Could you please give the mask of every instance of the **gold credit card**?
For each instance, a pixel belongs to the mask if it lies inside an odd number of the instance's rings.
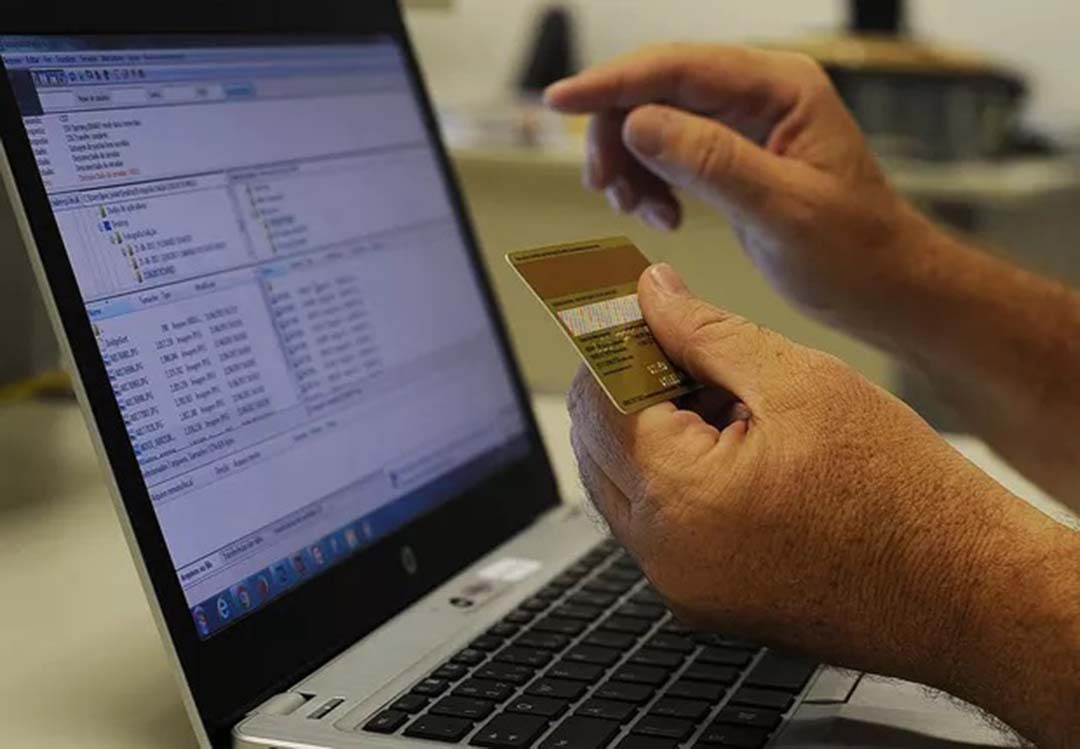
[[[650,263],[635,245],[626,237],[612,237],[583,242],[555,245],[507,254],[508,261],[543,304],[575,346],[591,372],[620,412],[631,413],[696,390],[699,386],[672,364],[660,348],[644,320],[638,303],[637,282]]]

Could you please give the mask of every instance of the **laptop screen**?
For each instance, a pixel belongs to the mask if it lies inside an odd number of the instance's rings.
[[[98,346],[198,634],[204,639],[493,473],[527,451],[526,424],[444,182],[401,51],[393,40],[324,44],[267,44],[266,38],[4,37],[3,58]]]

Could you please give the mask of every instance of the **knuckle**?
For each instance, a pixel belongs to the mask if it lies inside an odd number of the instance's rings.
[[[798,73],[808,82],[813,82],[817,80],[827,80],[828,77],[824,69],[816,59],[805,53],[799,52],[787,52],[788,63],[792,69]]]
[[[820,351],[812,351],[808,358],[808,367],[815,375],[837,386],[851,381],[857,382],[861,379],[850,365],[835,355]]]
[[[733,168],[737,149],[733,148],[731,140],[721,137],[717,126],[701,122],[696,127],[691,146],[695,155],[693,177],[699,183],[709,183],[731,172]]]
[[[701,310],[696,319],[691,320],[685,340],[683,354],[689,362],[704,363],[716,355],[728,342],[749,334],[759,333],[762,329],[754,324],[740,317],[717,315],[714,309]],[[703,302],[701,306],[708,307]]]

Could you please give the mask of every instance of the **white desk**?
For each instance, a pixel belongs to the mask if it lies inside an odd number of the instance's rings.
[[[144,747],[193,747],[195,742],[123,540],[78,411],[72,404],[26,404],[0,408],[0,602],[0,741],[4,746],[105,748]],[[538,414],[566,497],[580,496],[567,437],[567,417],[560,398],[538,398]],[[1013,489],[1051,509],[1055,507],[973,441],[961,441],[963,448]]]

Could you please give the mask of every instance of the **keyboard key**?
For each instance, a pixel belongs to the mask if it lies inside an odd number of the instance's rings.
[[[544,666],[552,659],[552,655],[549,651],[512,645],[507,647],[495,654],[494,661],[502,663],[518,664],[534,668],[538,668]]]
[[[594,565],[587,564],[579,560],[578,562],[565,569],[564,574],[574,575],[579,579],[590,572],[596,566]]]
[[[530,695],[522,695],[509,703],[506,708],[507,712],[535,715],[547,719],[551,719],[559,716],[566,710],[569,704],[568,700],[541,697]]]
[[[715,704],[723,697],[727,690],[725,686],[721,684],[680,679],[668,687],[666,691],[667,696],[701,700]]]
[[[547,632],[569,636],[575,636],[581,633],[585,629],[587,625],[582,621],[550,616],[548,616],[536,622],[533,626],[533,630]]]
[[[578,560],[578,564],[586,566],[590,571],[595,568],[608,558],[609,553],[602,550],[594,550],[594,551],[587,553]]]
[[[570,638],[564,636],[551,633],[527,631],[514,641],[515,645],[531,648],[552,651],[559,651],[566,647],[570,642]]]
[[[751,660],[752,654],[744,650],[733,649],[712,646],[704,648],[700,654],[695,658],[695,663],[728,666],[739,668],[745,667]]]
[[[494,702],[478,699],[451,695],[443,698],[430,707],[430,714],[465,718],[474,721],[480,720],[487,717],[494,710]]]
[[[731,704],[752,707],[757,707],[784,712],[792,705],[793,699],[789,693],[744,687],[736,691],[731,700]]]
[[[692,734],[695,726],[691,721],[648,714],[640,719],[632,728],[632,733],[655,736],[679,741],[683,741]]]
[[[430,675],[434,678],[451,681],[455,681],[461,678],[468,673],[468,668],[463,665],[455,663],[448,663],[441,666]]]
[[[486,656],[484,652],[470,648],[466,648],[452,657],[451,662],[467,666],[473,666],[477,665],[485,660]]]
[[[688,638],[671,635],[658,634],[651,638],[646,644],[647,647],[653,648],[659,650],[666,650],[686,654],[693,652],[696,648],[695,644]]]
[[[581,579],[581,575],[571,573],[568,571],[562,573],[551,581],[549,585],[560,588],[564,590],[573,586]]]
[[[413,694],[408,694],[402,696],[390,705],[390,709],[407,713],[415,713],[426,707],[429,702],[428,698],[421,695]]]
[[[435,696],[440,694],[448,688],[448,683],[443,680],[432,678],[426,678],[414,686],[411,691],[412,693],[425,696]]]
[[[550,604],[549,602],[541,598],[533,597],[520,604],[519,609],[531,612],[541,612],[548,608]]]
[[[662,606],[655,604],[650,604],[638,603],[631,601],[619,607],[614,613],[621,616],[644,619],[648,621],[655,621],[663,616],[665,610]]]
[[[470,644],[469,647],[476,650],[490,652],[498,649],[503,644],[502,639],[485,635],[475,638]]]
[[[517,633],[520,629],[519,625],[507,622],[499,622],[491,627],[486,633],[490,636],[504,638],[510,637]]]
[[[405,723],[409,717],[408,713],[399,710],[387,709],[377,714],[363,726],[363,730],[378,733],[393,733]]]
[[[626,664],[615,672],[612,677],[615,680],[641,684],[647,684],[653,686],[658,686],[664,683],[668,678],[668,672],[659,668]]]
[[[678,636],[692,637],[694,633],[692,629],[678,620],[672,618],[662,626],[660,631],[665,634],[670,634]]]
[[[610,616],[599,625],[600,630],[605,630],[632,634],[640,636],[647,632],[652,627],[651,623],[643,620],[617,616]]]
[[[632,647],[636,640],[634,636],[629,634],[598,630],[592,632],[582,640],[582,644],[615,649],[624,651]]]
[[[591,698],[582,703],[575,712],[576,715],[617,721],[623,723],[636,713],[637,709],[632,703],[613,701],[595,698]]]
[[[551,677],[593,683],[601,677],[604,671],[603,667],[589,664],[572,662],[561,660],[551,666],[546,675]]]
[[[647,586],[633,594],[630,598],[632,602],[658,605],[666,605],[663,599],[655,590]]]
[[[765,745],[768,738],[767,732],[759,729],[749,728],[727,725],[715,722],[704,730],[699,740],[699,745],[717,746],[744,749],[757,749]]]
[[[682,673],[682,678],[695,681],[711,682],[719,684],[730,685],[736,681],[739,673],[736,669],[728,666],[716,666],[694,662]]]
[[[603,609],[613,604],[618,599],[615,595],[585,591],[580,591],[570,596],[566,601],[572,604],[596,607]]]
[[[475,677],[496,681],[503,681],[518,685],[523,684],[535,674],[536,668],[515,664],[493,662],[480,667],[475,673]]]
[[[547,721],[541,717],[517,714],[502,713],[491,720],[480,729],[470,742],[471,745],[482,747],[516,748],[529,746],[547,728]]]
[[[726,707],[717,714],[716,722],[727,724],[758,728],[768,731],[774,730],[781,723],[781,713],[758,708],[740,707]]]
[[[637,568],[623,567],[612,565],[598,576],[599,579],[606,580],[636,582],[642,579],[643,575],[641,571]]]
[[[558,726],[540,745],[540,749],[600,749],[607,746],[619,729],[619,722],[578,716],[571,716]]]
[[[691,636],[700,645],[739,649],[751,651],[756,651],[761,649],[760,645],[740,638],[734,638],[719,634],[713,633],[695,633]]]
[[[637,735],[631,734],[618,743],[614,749],[676,749],[678,745],[677,741],[669,739],[665,739],[657,737]]]
[[[411,723],[403,732],[406,736],[444,742],[458,742],[473,728],[473,722],[462,718],[428,715],[423,715]]]
[[[632,587],[633,583],[625,581],[620,581],[596,578],[584,584],[583,589],[592,592],[620,595],[624,593]]]
[[[605,666],[610,666],[617,662],[621,657],[620,651],[607,648],[584,645],[580,645],[566,652],[562,658],[567,661]]]
[[[452,692],[456,695],[499,702],[505,701],[512,695],[515,689],[513,684],[506,682],[472,678],[465,681]]]
[[[503,622],[515,625],[528,624],[535,616],[532,612],[522,609],[518,609],[511,612],[504,617]]]
[[[584,621],[593,621],[599,618],[603,614],[603,609],[592,606],[574,603],[567,603],[557,607],[551,611],[552,615],[572,619]]]
[[[559,598],[563,595],[564,588],[562,587],[549,584],[540,590],[535,595],[535,597],[548,601],[552,601]]]
[[[668,697],[664,697],[656,702],[650,710],[650,714],[683,719],[699,722],[707,716],[712,707],[708,702],[693,700],[687,700]]]
[[[747,686],[786,691],[794,694],[800,692],[818,667],[817,663],[808,659],[768,651],[750,671],[745,682]]]
[[[630,658],[629,662],[633,664],[658,667],[669,671],[679,666],[683,662],[684,657],[681,653],[643,648],[637,652]]]
[[[612,680],[607,682],[599,687],[594,694],[595,697],[611,700],[622,701],[637,704],[643,704],[651,699],[655,691],[653,687],[643,684],[637,684]]]
[[[610,570],[630,570],[634,572],[642,572],[642,568],[639,567],[637,562],[630,556],[628,555],[611,562],[611,567],[607,568]]]
[[[526,689],[526,693],[532,695],[573,701],[581,697],[587,689],[586,685],[581,682],[545,677],[534,682]]]

